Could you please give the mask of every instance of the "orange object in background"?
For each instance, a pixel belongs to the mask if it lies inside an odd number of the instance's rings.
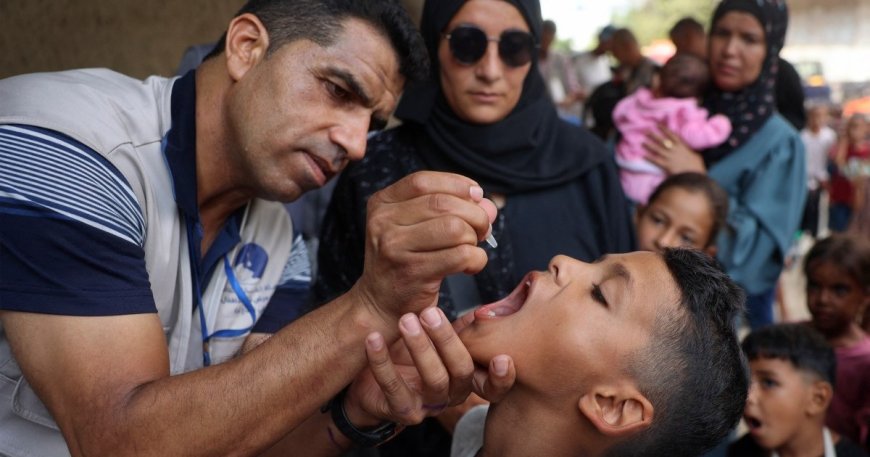
[[[843,107],[843,116],[847,118],[852,115],[860,113],[861,114],[870,115],[870,96],[866,96],[856,99],[854,99],[845,103]]]

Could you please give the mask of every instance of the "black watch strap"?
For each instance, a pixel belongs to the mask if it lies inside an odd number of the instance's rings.
[[[338,430],[358,446],[370,448],[378,446],[393,437],[396,432],[396,424],[392,422],[388,422],[373,429],[369,430],[360,430],[351,423],[346,414],[344,407],[344,399],[346,395],[347,387],[340,392],[330,401],[329,406],[331,417]]]

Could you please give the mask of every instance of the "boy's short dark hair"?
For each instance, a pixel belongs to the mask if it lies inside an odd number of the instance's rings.
[[[712,217],[711,234],[706,247],[714,243],[720,230],[726,225],[729,208],[729,198],[727,193],[722,187],[706,174],[691,172],[686,172],[668,176],[665,180],[661,182],[653,192],[648,200],[647,206],[651,205],[663,192],[671,188],[681,188],[693,192],[702,192],[707,198],[712,210]]]
[[[748,390],[748,368],[737,340],[734,324],[736,317],[743,311],[744,293],[722,270],[716,261],[700,251],[680,248],[669,248],[664,251],[663,258],[680,291],[682,306],[679,313],[661,313],[657,317],[651,344],[635,355],[628,365],[641,391],[654,406],[654,417],[650,427],[629,440],[612,448],[608,456],[697,456],[721,441],[741,418]]]
[[[285,44],[301,39],[308,39],[324,47],[333,44],[342,30],[342,22],[347,19],[355,18],[365,21],[388,38],[399,59],[400,72],[409,83],[424,80],[428,75],[428,53],[417,29],[404,8],[394,0],[249,0],[235,15],[251,13],[258,17],[268,32],[270,41],[267,56]],[[205,59],[221,54],[225,47],[226,34],[225,33]]]
[[[833,386],[835,382],[836,366],[836,356],[834,351],[821,334],[811,327],[805,324],[775,324],[758,329],[747,335],[742,344],[743,351],[748,360],[767,359],[778,359],[790,362],[798,370],[812,374],[821,380],[829,383]]]

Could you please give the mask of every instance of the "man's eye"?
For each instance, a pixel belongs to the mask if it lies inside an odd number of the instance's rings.
[[[609,306],[601,290],[599,285],[593,283],[591,294],[593,299],[601,304],[606,307]]]
[[[694,237],[686,235],[682,235],[681,238],[683,245],[688,246],[692,246],[696,243]]]
[[[345,89],[339,85],[329,81],[327,81],[326,84],[328,90],[331,96],[337,100],[342,101],[349,101],[352,97],[351,92]]]

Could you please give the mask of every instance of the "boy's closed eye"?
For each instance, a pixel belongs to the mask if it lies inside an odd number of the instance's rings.
[[[599,284],[593,284],[591,291],[592,298],[597,302],[606,307],[610,307],[605,297],[602,292]]]

